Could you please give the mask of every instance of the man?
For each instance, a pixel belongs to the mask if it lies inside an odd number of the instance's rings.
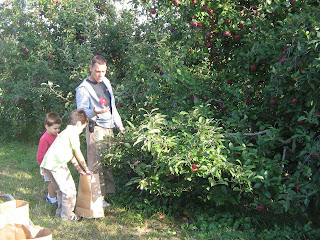
[[[115,100],[110,82],[105,76],[107,69],[106,59],[101,55],[97,55],[92,58],[91,64],[89,67],[91,73],[89,77],[83,80],[83,81],[76,89],[76,96],[77,108],[85,111],[90,120],[86,130],[87,156],[88,167],[91,172],[99,174],[100,178],[101,190],[102,196],[105,197],[109,194],[115,193],[115,186],[113,176],[111,170],[106,168],[102,162],[108,143],[110,143],[110,138],[113,134],[113,128],[116,127],[121,131],[125,131],[119,114],[116,107]],[[104,201],[104,207],[109,207],[108,203]],[[101,106],[102,102],[106,106]]]

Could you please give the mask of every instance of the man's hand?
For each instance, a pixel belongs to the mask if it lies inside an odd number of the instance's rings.
[[[125,130],[126,129],[122,126],[121,125],[118,129],[120,132],[124,132]]]
[[[106,107],[100,110],[101,109],[97,110],[95,106],[94,108],[94,112],[97,114],[102,114],[106,112],[110,111],[110,107],[108,107],[110,106]]]

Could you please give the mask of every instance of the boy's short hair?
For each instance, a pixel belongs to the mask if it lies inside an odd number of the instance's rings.
[[[61,125],[62,123],[62,121],[58,114],[54,112],[50,112],[46,114],[45,119],[45,125],[50,126],[48,127],[55,125],[53,124],[57,124]]]
[[[106,60],[102,55],[96,55],[92,58],[91,62],[91,66],[94,66],[95,63],[98,63],[100,65],[105,65],[103,64],[107,65]]]
[[[88,118],[84,110],[80,109],[75,109],[77,110],[73,110],[69,115],[68,124],[71,125],[76,125],[78,121],[80,121],[82,125],[87,123],[88,122]]]

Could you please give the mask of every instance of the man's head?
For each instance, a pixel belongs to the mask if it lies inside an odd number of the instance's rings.
[[[96,82],[102,82],[102,81],[105,76],[107,69],[106,59],[101,55],[95,55],[92,59],[91,64],[89,67],[91,73],[90,78],[91,81]]]
[[[77,109],[73,111],[69,114],[68,125],[78,126],[77,127],[79,128],[79,135],[82,132],[86,125],[88,121],[87,115],[86,114],[84,110],[80,109]]]
[[[59,133],[61,127],[62,121],[58,114],[53,112],[49,112],[51,113],[47,113],[45,119],[45,127],[47,131],[47,133],[52,134],[50,135],[55,135]]]

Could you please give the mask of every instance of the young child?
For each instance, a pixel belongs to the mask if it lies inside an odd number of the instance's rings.
[[[85,111],[77,109],[71,112],[69,116],[68,124],[65,130],[61,132],[46,153],[40,167],[44,169],[44,173],[51,181],[57,194],[58,207],[55,214],[60,216],[62,220],[79,220],[79,217],[75,215],[74,210],[76,202],[76,189],[75,184],[67,164],[70,160],[77,170],[79,174],[85,175],[86,174],[90,175],[91,173],[88,168],[80,148],[80,142],[79,137],[86,125],[88,120]],[[84,172],[80,166],[80,165],[84,168]]]
[[[42,136],[39,141],[39,144],[37,154],[37,161],[40,165],[42,162],[45,154],[56,138],[57,137],[61,127],[62,121],[58,114],[53,112],[51,112],[46,114],[45,119],[45,125],[46,131]],[[52,184],[49,179],[44,178],[45,182],[49,182],[48,185],[48,193],[46,199],[46,201],[50,202],[52,204],[57,205],[56,194]],[[42,172],[40,168],[40,174],[43,175],[43,170]]]

